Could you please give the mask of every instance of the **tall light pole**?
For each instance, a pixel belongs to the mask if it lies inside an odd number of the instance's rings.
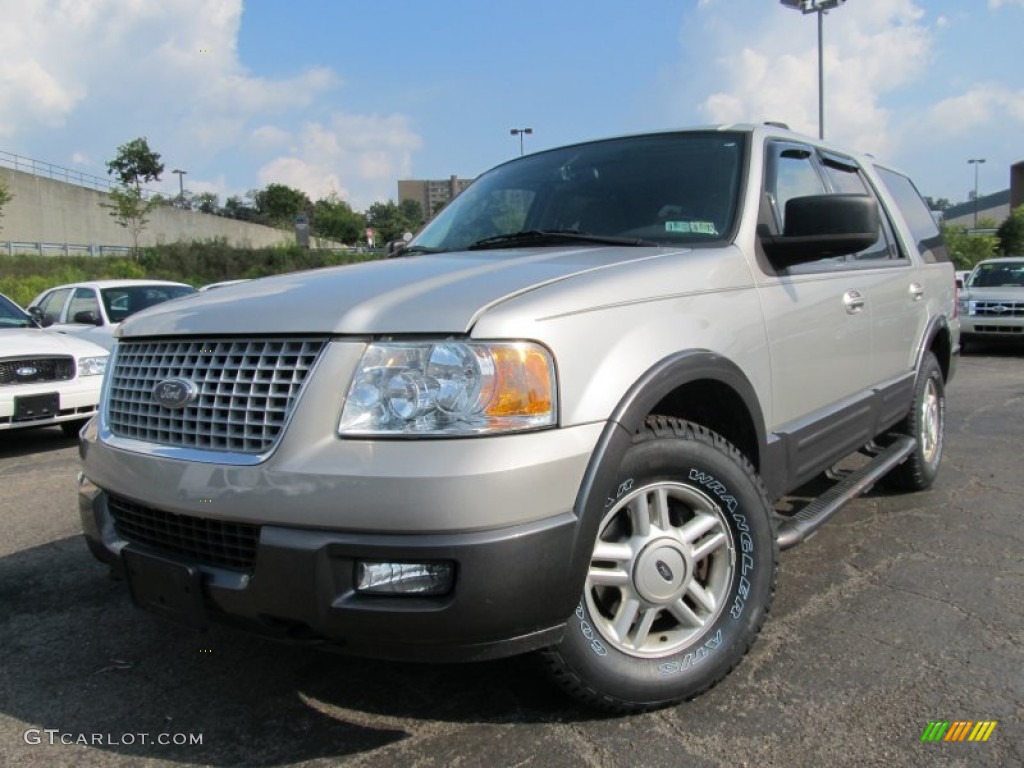
[[[523,139],[524,135],[530,135],[534,132],[532,128],[526,127],[528,128],[512,128],[510,132],[512,136],[519,136],[520,144],[520,155],[524,155],[524,148]]]
[[[179,205],[183,205],[183,177],[188,171],[178,169],[174,169],[171,173],[179,175]]]
[[[839,7],[844,4],[847,0],[779,0],[783,6],[799,11],[803,14],[818,13],[818,91],[819,113],[819,138],[824,138],[824,75],[823,52],[823,17],[828,11]]]
[[[978,173],[980,165],[986,162],[986,159],[982,158],[978,159],[970,159],[966,162],[974,166],[975,173],[974,184],[974,203],[973,228],[977,230],[978,224],[978,198],[979,178]]]

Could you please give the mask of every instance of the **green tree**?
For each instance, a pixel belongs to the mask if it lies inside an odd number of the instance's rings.
[[[968,270],[973,268],[979,261],[994,257],[997,252],[999,241],[995,235],[969,233],[967,227],[955,225],[951,226],[943,225],[942,232],[951,256],[957,270]]]
[[[113,160],[107,162],[108,175],[115,175],[123,185],[134,185],[137,191],[141,189],[141,184],[150,182],[159,179],[164,170],[164,166],[160,161],[160,154],[151,150],[145,137],[139,137],[118,147],[117,157]]]
[[[0,182],[0,217],[1,219],[3,214],[2,212],[4,207],[13,197],[6,185]]]
[[[415,233],[424,225],[424,213],[422,204],[418,200],[406,199],[401,202],[399,206],[401,215],[407,224],[408,231]]]
[[[109,209],[109,215],[114,218],[118,225],[126,229],[131,237],[133,245],[132,253],[134,258],[137,262],[139,255],[139,239],[148,222],[148,215],[160,202],[144,198],[139,189],[126,185],[113,189],[109,194],[111,203],[100,203],[101,207]]]
[[[355,243],[363,236],[366,225],[365,219],[363,215],[352,210],[348,203],[338,197],[334,192],[327,197],[319,200],[313,205],[312,216],[312,224],[313,230],[318,236],[344,243]]]
[[[271,224],[279,226],[285,225],[289,226],[293,225],[296,217],[303,213],[307,213],[312,208],[312,204],[306,194],[300,190],[282,184],[272,183],[253,194],[256,210]]]
[[[937,200],[929,196],[925,196],[924,199],[930,210],[937,211],[945,211],[953,205],[947,198],[938,198]]]
[[[1009,217],[997,228],[996,237],[1000,240],[999,247],[1000,252],[1005,255],[1024,255],[1024,205],[1014,208]]]
[[[422,205],[417,201],[409,200],[403,201],[401,205],[390,200],[386,202],[376,202],[369,207],[366,212],[366,226],[375,229],[377,243],[385,243],[399,238],[406,232],[415,233],[423,224],[423,214]]]
[[[258,217],[258,213],[254,206],[250,204],[240,196],[234,195],[227,198],[222,209],[225,216],[244,221],[255,221]]]
[[[197,209],[201,212],[209,214],[214,214],[218,212],[219,206],[219,198],[217,194],[208,192],[204,192],[194,196],[193,201]]]

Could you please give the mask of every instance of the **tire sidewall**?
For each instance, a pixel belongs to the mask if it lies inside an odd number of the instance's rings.
[[[734,549],[733,573],[724,606],[716,618],[692,644],[669,655],[653,658],[630,656],[607,643],[591,615],[585,597],[581,599],[566,629],[558,654],[584,684],[598,694],[618,701],[650,704],[688,698],[709,687],[731,669],[745,653],[764,620],[774,587],[777,548],[764,494],[752,470],[726,442],[705,432],[693,439],[659,437],[636,443],[626,452],[615,486],[608,497],[605,513],[630,491],[661,480],[691,485],[716,502],[728,526]]]
[[[918,477],[919,487],[926,487],[934,481],[938,474],[944,448],[945,415],[946,403],[942,373],[935,356],[929,353],[923,362],[920,374],[916,383],[913,407],[912,434],[916,443],[914,451],[914,468]],[[929,381],[935,385],[939,397],[938,408],[939,427],[937,449],[931,462],[926,460],[923,445],[923,423],[922,408]]]

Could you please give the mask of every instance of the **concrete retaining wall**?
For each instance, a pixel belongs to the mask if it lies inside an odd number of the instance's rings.
[[[132,246],[129,232],[118,225],[101,203],[109,203],[109,197],[105,193],[7,168],[0,168],[0,180],[8,189],[13,198],[3,208],[0,220],[0,241],[57,243],[84,246]],[[208,214],[161,206],[149,213],[149,223],[140,238],[140,246],[225,238],[231,245],[242,247],[264,247],[295,242],[294,233]]]

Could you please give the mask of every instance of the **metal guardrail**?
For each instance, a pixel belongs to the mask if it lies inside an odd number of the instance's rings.
[[[41,161],[0,150],[0,166],[8,167],[14,170],[79,186],[103,192],[108,192],[120,186],[109,178],[100,177],[44,161]],[[142,188],[142,197],[149,197],[160,193]]]
[[[17,254],[30,253],[41,255],[80,255],[99,256],[130,253],[133,249],[128,246],[122,246],[91,244],[87,245],[63,243],[35,242],[0,241],[0,251],[10,256]]]

